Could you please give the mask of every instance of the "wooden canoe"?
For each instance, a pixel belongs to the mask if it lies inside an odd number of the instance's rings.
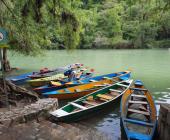
[[[43,93],[52,91],[57,90],[68,87],[72,87],[72,85],[69,86],[64,84],[68,82],[68,78],[65,79],[61,81],[62,80],[55,82],[51,81],[51,82],[43,86],[37,87],[32,89],[36,92],[39,93]],[[83,73],[79,78],[80,79],[85,79],[91,77],[92,77],[93,73]],[[77,78],[75,79],[74,80],[75,82],[77,80]]]
[[[113,104],[118,102],[123,94],[129,87],[131,84],[133,80],[125,80],[127,81],[122,81],[106,87],[92,93],[83,97],[72,102],[70,102],[66,105],[65,106],[50,113],[52,118],[55,120],[59,121],[70,122],[76,121],[84,118],[93,113],[100,111],[108,106],[113,105]]]
[[[122,98],[121,103],[121,119],[122,129],[125,133],[128,140],[152,140],[155,132],[156,130],[157,122],[156,113],[156,109],[153,98],[152,97],[149,91],[144,87],[142,82],[139,80],[137,80],[134,84],[134,85],[129,88],[125,93]]]
[[[27,73],[16,76],[11,76],[6,78],[6,79],[11,81],[13,83],[18,85],[23,84],[28,80],[31,78],[29,76],[33,74],[32,72],[28,73]]]
[[[55,75],[43,78],[35,79],[26,81],[32,86],[36,86],[34,87],[42,86],[48,84],[52,81],[57,81],[59,82],[60,80],[61,85],[60,83],[61,88],[63,83],[64,85],[64,83],[69,81],[68,77],[66,76],[63,75],[65,74],[59,74]],[[78,79],[81,78],[82,78],[82,79],[87,77],[87,78],[92,76],[93,73],[87,74],[84,73],[84,70],[80,69],[77,69],[76,72],[77,78],[76,76],[75,81],[78,77]]]
[[[31,72],[15,76],[10,76],[5,79],[9,80],[15,84],[21,85],[19,84],[26,84],[24,83],[28,80],[31,80],[32,78],[36,79],[34,78],[41,78],[48,77],[55,74],[63,72],[69,69],[73,66],[75,65],[79,67],[80,66],[83,64],[77,63],[73,64],[72,64],[62,67],[61,67],[54,69],[50,70],[50,69],[45,68],[45,72],[44,69],[42,69],[43,71],[40,70],[39,72]]]
[[[112,78],[118,76],[122,77],[123,79],[124,76],[130,78],[130,76],[131,72],[129,71],[121,71],[123,72],[119,72],[107,74],[97,76],[88,78],[82,80],[81,78],[81,80],[73,81],[66,83],[65,84],[65,85],[70,86],[74,86],[78,85],[85,84],[93,82],[95,82],[105,79],[103,78],[107,79]]]
[[[47,84],[51,81],[53,81],[65,78],[64,74],[57,74],[49,77],[41,78],[37,79],[29,80],[26,82],[28,83],[32,86],[41,86],[45,84]]]
[[[117,82],[120,80],[121,80],[122,76],[126,77],[126,79],[129,79],[129,75],[127,78],[126,75],[128,74],[121,74],[121,75],[113,77],[114,78],[104,78],[104,79],[97,82],[93,82],[77,86],[66,88],[64,88],[62,89],[49,92],[42,93],[43,96],[53,98],[63,99],[67,99],[78,98],[84,96],[102,88],[108,86]]]
[[[130,78],[130,76],[131,72],[129,71],[122,71],[124,72],[119,72],[107,74],[93,77],[90,77],[91,75],[87,77],[86,75],[85,79],[83,76],[80,80],[75,80],[68,83],[66,82],[68,81],[61,82],[61,85],[56,85],[50,84],[36,88],[32,89],[36,92],[39,93],[43,93],[52,91],[60,89],[64,87],[66,88],[67,87],[71,87],[79,85],[86,84],[93,82],[102,81],[100,80],[106,79],[113,78],[117,76],[122,75],[122,77]]]

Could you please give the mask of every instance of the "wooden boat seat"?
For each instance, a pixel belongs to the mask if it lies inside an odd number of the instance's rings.
[[[103,79],[113,80],[111,79],[113,78],[107,77],[103,77]]]
[[[142,95],[132,94],[131,97],[132,97],[145,98],[146,100],[146,96],[144,95]]]
[[[146,140],[150,140],[151,139],[150,136],[151,135],[139,133],[135,131],[130,130],[129,132],[128,130],[128,135],[130,140],[142,140],[140,139]]]
[[[143,91],[149,91],[147,89],[139,88],[130,88],[130,90],[134,90]]]
[[[134,109],[128,109],[128,112],[136,113],[145,115],[146,116],[150,116],[150,113],[147,111],[142,111]]]
[[[140,125],[145,126],[153,127],[155,125],[153,123],[149,123],[144,121],[142,121],[131,119],[127,119],[127,118],[123,120],[126,122]]]
[[[141,101],[135,101],[129,100],[129,103],[132,104],[138,104],[147,105],[148,103],[149,102]]]
[[[102,94],[99,94],[96,96],[102,99],[106,99],[107,100],[105,101],[110,100],[113,98],[111,96]]]
[[[79,89],[75,89],[75,92],[81,92],[81,90]]]
[[[123,86],[121,87],[126,87],[127,88],[129,86],[122,84],[118,83],[115,85]]]
[[[138,107],[140,108],[139,109],[142,111],[147,111],[147,108],[142,105]]]
[[[82,109],[83,110],[88,108],[85,107],[80,105],[73,102],[70,102],[70,104],[78,108]]]
[[[72,93],[66,88],[63,90],[67,93]]]
[[[83,103],[94,106],[98,105],[98,103],[89,101],[83,101]]]
[[[102,83],[106,86],[111,86],[111,84],[107,83]]]
[[[116,92],[115,92],[111,91],[113,92],[108,93],[114,96],[119,96],[121,94]]]
[[[64,83],[67,85],[73,84],[73,82],[66,82],[68,83]]]
[[[59,109],[60,110],[56,110],[50,113],[51,115],[58,116],[64,116],[69,114],[69,113],[63,110]]]
[[[78,83],[83,84],[83,82],[79,80],[78,79]]]
[[[96,80],[90,79],[92,80],[88,80],[91,82],[99,82]]]
[[[51,81],[51,85],[57,86],[61,86],[62,84],[59,82],[57,82]]]
[[[116,92],[121,93],[122,91],[121,90],[109,89],[109,91],[114,92]]]
[[[107,85],[93,85],[96,87],[105,87]]]
[[[111,97],[114,98],[116,96],[109,93],[108,93],[103,94]]]
[[[93,96],[89,96],[85,99],[88,101],[93,101],[94,100]]]

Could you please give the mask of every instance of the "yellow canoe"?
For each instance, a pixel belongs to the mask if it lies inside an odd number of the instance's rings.
[[[47,84],[51,81],[54,81],[65,78],[64,74],[59,74],[55,75],[48,77],[36,79],[26,81],[32,86],[41,86],[45,84]]]
[[[126,74],[122,74],[113,78],[105,79],[101,80],[97,82],[92,82],[87,84],[71,87],[62,89],[49,92],[43,93],[42,94],[43,96],[53,98],[63,99],[67,99],[78,98],[88,94],[104,87],[115,83],[120,81],[119,77],[124,76],[122,75],[127,75],[127,72]]]

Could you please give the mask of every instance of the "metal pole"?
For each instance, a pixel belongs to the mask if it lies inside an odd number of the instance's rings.
[[[4,63],[3,61],[2,52],[2,47],[0,50],[0,57],[1,63],[2,77],[4,87],[4,91],[6,99],[6,105],[9,110],[9,108],[8,95],[6,87],[5,77],[4,66],[3,62]]]

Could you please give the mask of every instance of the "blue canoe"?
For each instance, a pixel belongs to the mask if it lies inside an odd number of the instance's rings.
[[[69,69],[74,65],[79,66],[83,65],[79,63],[74,63],[76,64],[71,64],[66,66],[57,68],[52,70],[47,70],[47,71],[43,73],[42,74],[40,69],[40,72],[31,72],[23,74],[16,76],[7,77],[6,79],[12,81],[13,83],[18,85],[23,84],[28,80],[31,80],[31,77],[35,77],[35,79],[37,75],[37,78],[51,76],[51,75],[63,72]],[[46,67],[45,69],[47,69]]]
[[[91,82],[96,82],[101,80],[105,78],[112,78],[117,76],[120,75],[125,74],[121,77],[119,78],[122,78],[129,79],[130,77],[131,72],[129,71],[124,71],[122,72],[112,73],[98,76],[85,78],[81,80],[75,80],[67,83],[67,81],[65,81],[61,83],[63,85],[59,86],[51,85],[47,85],[32,89],[36,92],[39,93],[43,93],[52,91],[60,89],[64,87],[70,87],[79,85],[83,84],[87,84]]]
[[[6,79],[11,81],[13,83],[17,85],[26,84],[24,83],[28,80],[31,80],[32,79],[31,76],[44,77],[46,77],[55,73],[55,71],[52,71],[48,70],[50,71],[45,73],[35,72],[31,72],[23,74],[16,76],[7,77]]]
[[[152,97],[149,91],[144,87],[142,82],[139,80],[137,80],[124,94],[122,97],[121,104],[121,127],[123,128],[122,130],[128,140],[152,140],[156,131],[157,124],[156,109],[153,98]]]
[[[25,83],[27,80],[31,80],[30,79],[29,75],[30,76],[34,73],[30,72],[31,73],[27,73],[16,76],[12,76],[5,79],[9,80],[15,84],[17,84],[17,85]]]
[[[39,93],[43,93],[55,90],[64,88],[65,86],[66,88],[65,83],[68,83],[69,81],[67,77],[66,79],[63,79],[65,80],[58,82],[62,85],[58,86],[50,84],[38,87],[33,89],[35,92]],[[86,74],[82,74],[79,79],[84,79],[89,78],[93,76],[93,73],[84,73]],[[77,79],[72,80],[75,81],[77,81]]]

